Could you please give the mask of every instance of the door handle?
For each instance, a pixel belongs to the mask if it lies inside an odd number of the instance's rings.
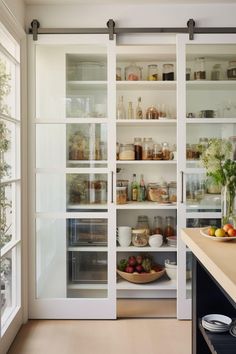
[[[182,171],[180,171],[181,175],[181,201],[180,201],[182,205],[184,202],[184,184],[183,186],[184,182],[184,172]]]
[[[114,173],[115,172],[111,171],[111,203],[114,203],[113,194],[113,185]]]

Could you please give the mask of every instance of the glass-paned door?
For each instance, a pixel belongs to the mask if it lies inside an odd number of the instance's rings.
[[[179,54],[186,66],[179,68],[179,74],[182,80],[181,88],[184,97],[179,112],[182,118],[182,133],[185,137],[179,142],[183,157],[179,164],[180,177],[182,182],[182,202],[180,206],[181,211],[181,227],[194,227],[221,226],[221,185],[216,183],[212,178],[208,176],[201,160],[202,155],[214,139],[224,139],[232,144],[231,159],[235,160],[234,150],[236,131],[236,78],[233,69],[236,52],[236,39],[235,35],[225,36],[215,36],[203,35],[190,42],[184,35],[180,41],[179,51],[184,50]],[[179,246],[179,260],[182,265],[179,275],[179,294],[178,305],[180,318],[190,317],[191,291],[191,253],[182,242]]]
[[[111,144],[115,139],[114,129],[115,111],[111,103],[115,82],[115,69],[112,65],[114,53],[114,42],[110,41],[107,36],[74,36],[46,36],[31,44],[32,55],[31,62],[36,71],[35,94],[35,107],[32,107],[31,123],[32,135],[31,147],[33,152],[31,168],[34,194],[35,218],[33,223],[31,244],[35,252],[31,256],[32,276],[30,315],[33,318],[112,318],[116,317],[115,301],[116,297],[115,284],[115,212],[113,200],[113,175],[115,168],[115,152]]]

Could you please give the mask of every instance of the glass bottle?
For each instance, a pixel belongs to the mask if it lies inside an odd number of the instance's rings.
[[[121,96],[119,100],[119,102],[117,108],[117,119],[126,119],[126,113],[123,101],[123,96]]]
[[[136,110],[136,119],[143,119],[143,112],[141,106],[140,107],[141,101],[141,97],[139,97],[138,100],[138,102]]]
[[[128,119],[134,119],[134,111],[132,106],[132,102],[129,102],[128,105]]]
[[[163,81],[173,81],[174,79],[174,68],[173,64],[163,64]]]
[[[164,235],[165,239],[168,237],[173,236],[175,235],[174,224],[174,217],[170,216],[167,216],[165,222],[166,220],[166,227],[165,225]]]
[[[133,179],[131,185],[131,200],[134,201],[138,201],[139,187],[138,183],[136,179],[136,174],[133,174]]]
[[[162,217],[160,216],[156,216],[154,217],[153,230],[153,234],[159,234],[163,235]]]
[[[134,140],[134,146],[135,156],[135,160],[142,160],[142,139],[139,137],[135,137]]]
[[[140,179],[139,192],[139,196],[138,200],[141,202],[146,200],[146,189],[144,179],[144,177],[142,173]]]
[[[236,78],[236,61],[231,61],[230,60],[229,65],[227,69],[227,78],[230,80],[235,80]]]

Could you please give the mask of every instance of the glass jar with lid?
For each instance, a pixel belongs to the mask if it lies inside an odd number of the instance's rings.
[[[175,181],[171,181],[168,185],[169,189],[169,201],[173,203],[176,203],[177,201],[177,186]]]
[[[164,231],[164,236],[166,242],[166,238],[171,236],[175,236],[174,218],[173,216],[172,216],[167,216],[165,220],[165,224],[166,224]]]
[[[127,202],[127,200],[126,187],[124,186],[120,187],[116,187],[116,204],[126,204]]]
[[[195,59],[195,67],[194,76],[194,80],[205,80],[206,78],[205,62],[205,58],[204,57],[200,57]]]
[[[135,160],[142,160],[142,139],[139,137],[135,137],[134,140],[134,146],[135,156]]]
[[[162,146],[163,160],[170,160],[171,158],[171,152],[170,147],[168,142],[164,142],[163,141]]]
[[[228,66],[227,73],[227,78],[230,80],[236,80],[236,61],[230,61]]]
[[[162,78],[163,76],[163,81],[173,81],[174,79],[174,65],[172,64],[163,64],[163,73]]]
[[[132,144],[120,144],[119,153],[119,160],[134,160],[135,158],[134,145]]]
[[[148,64],[148,76],[147,80],[150,81],[157,81],[158,79],[158,65],[154,64],[150,64],[149,66]]]
[[[159,113],[157,109],[153,106],[152,106],[148,108],[146,112],[146,119],[159,119]]]
[[[160,145],[161,144],[154,144],[153,147],[153,160],[162,160],[163,158],[163,154],[162,149]]]
[[[163,184],[155,183],[149,183],[147,186],[147,192],[148,200],[151,201],[161,203],[167,202],[169,197],[168,190],[168,186],[166,182],[161,183]]]
[[[142,68],[138,66],[134,63],[132,64],[131,64],[125,68],[125,80],[132,81],[137,81],[142,80]]]
[[[153,152],[153,142],[152,138],[145,138],[143,139],[142,154],[142,160],[152,160]]]
[[[121,76],[122,71],[120,67],[116,67],[116,81],[121,81],[122,79],[122,74]]]
[[[160,216],[156,216],[154,217],[153,228],[153,234],[159,234],[163,235],[163,230],[162,217]]]
[[[148,235],[144,229],[133,229],[132,231],[132,235],[131,239],[133,246],[138,247],[144,247],[148,245],[149,236]]]
[[[222,64],[215,64],[212,69],[211,74],[211,80],[223,80],[223,71],[221,65]]]
[[[137,220],[136,229],[140,229],[145,230],[146,234],[149,235],[150,233],[150,229],[149,225],[148,216],[144,215],[139,215]]]

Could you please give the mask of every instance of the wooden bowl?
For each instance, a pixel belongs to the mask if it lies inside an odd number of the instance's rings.
[[[157,272],[153,273],[142,273],[138,274],[130,273],[123,272],[117,269],[117,273],[124,279],[130,282],[135,283],[139,283],[139,284],[152,282],[158,279],[163,276],[165,272],[165,268],[163,268],[163,269]]]

